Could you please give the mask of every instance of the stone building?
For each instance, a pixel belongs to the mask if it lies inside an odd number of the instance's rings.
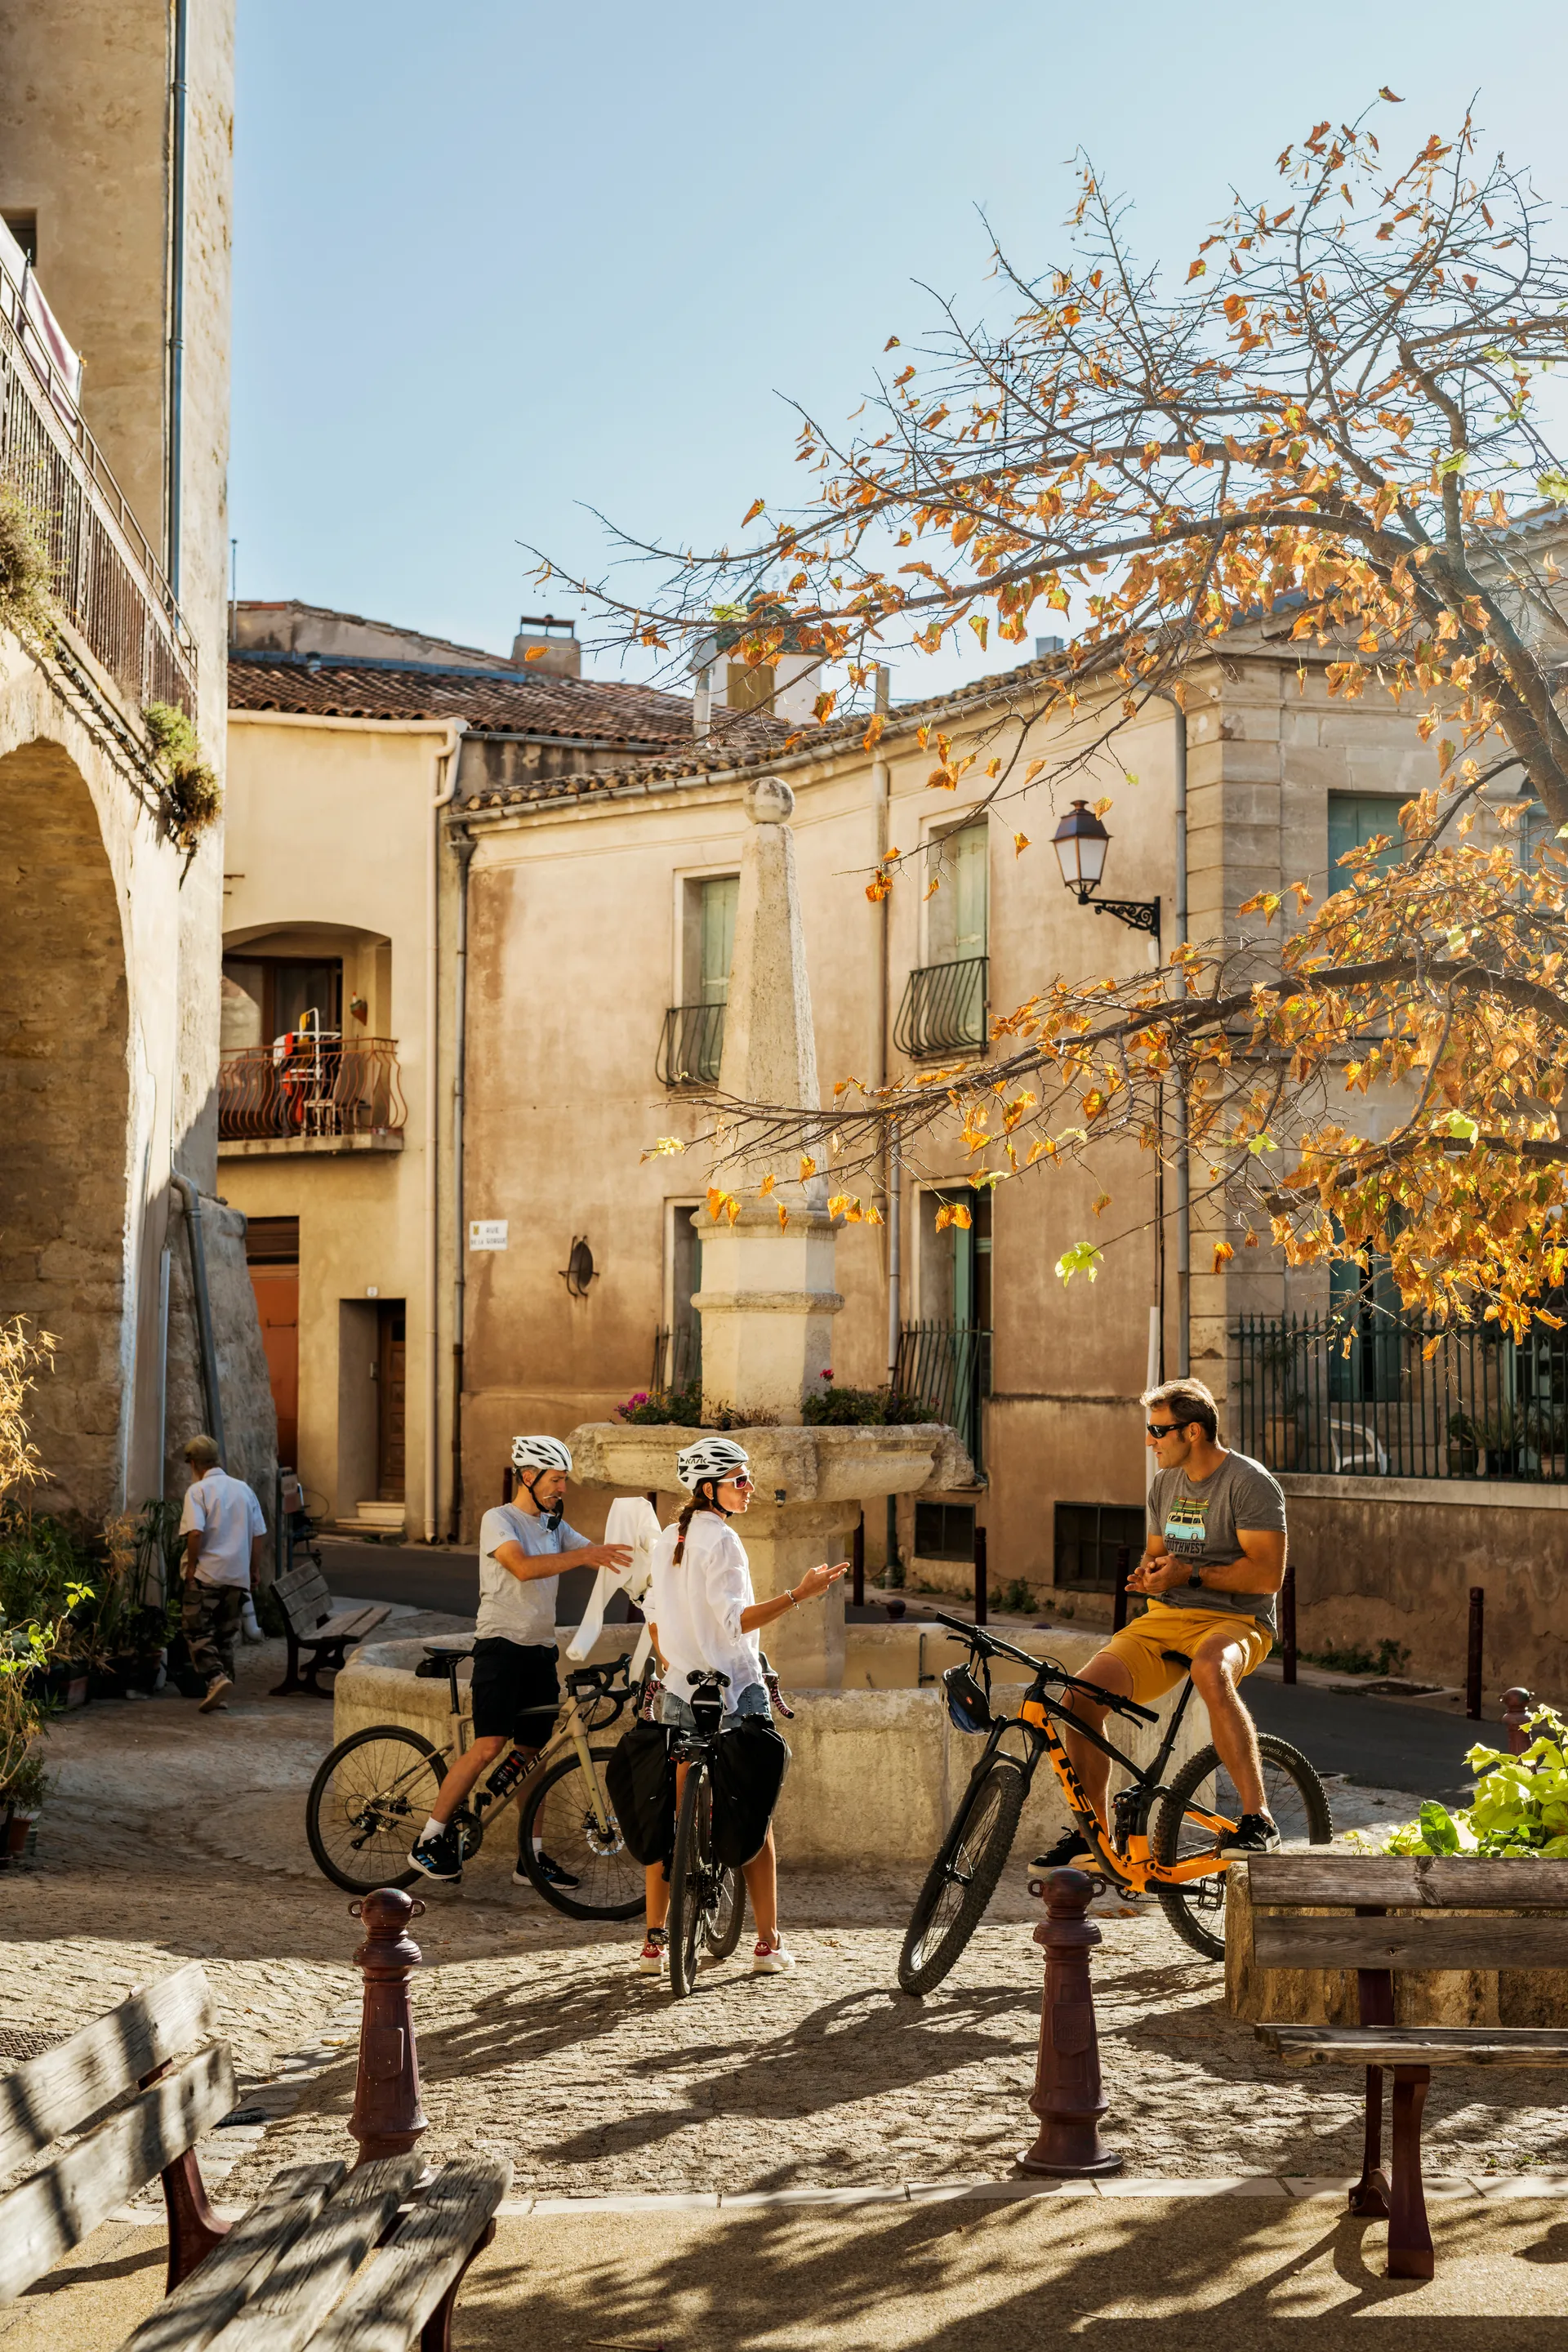
[[[33,1425],[49,1475],[39,1499],[91,1524],[163,1488],[166,1455],[195,1423],[223,1415],[230,1463],[272,1500],[273,1420],[243,1258],[241,1221],[215,1200],[221,824],[184,845],[143,712],[157,702],[184,712],[220,777],[224,746],[233,0],[121,0],[96,11],[0,0],[0,488],[13,525],[45,537],[58,626],[47,646],[0,627],[0,821],[6,906],[0,940],[0,1307],[57,1335],[56,1371],[40,1387]],[[196,1296],[205,1280],[213,1347],[202,1347]],[[193,1234],[182,1216],[185,1198],[202,1213]]]

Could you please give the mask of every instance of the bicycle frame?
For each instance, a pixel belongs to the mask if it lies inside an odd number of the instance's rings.
[[[579,1677],[568,1676],[566,1707],[547,1742],[525,1763],[522,1774],[502,1801],[521,1798],[530,1779],[546,1768],[569,1748],[574,1749],[590,1790],[596,1828],[606,1838],[612,1833],[613,1817],[589,1745],[590,1724],[584,1719],[581,1692],[574,1686]],[[468,1652],[448,1652],[446,1670],[448,1687],[451,1738],[447,1748],[439,1751],[441,1760],[467,1753],[471,1743],[468,1722],[464,1716],[458,1683],[458,1668]],[[516,1750],[517,1743],[510,1740],[484,1781],[478,1784],[458,1811],[468,1811],[479,1824],[497,1800],[489,1785]],[[602,1687],[590,1697],[590,1707],[605,1694]],[[618,1717],[625,1698],[615,1708]]]

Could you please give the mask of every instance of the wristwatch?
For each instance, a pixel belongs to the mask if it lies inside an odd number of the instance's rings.
[[[1194,1567],[1186,1581],[1189,1589],[1204,1590],[1203,1581],[1202,1567]]]

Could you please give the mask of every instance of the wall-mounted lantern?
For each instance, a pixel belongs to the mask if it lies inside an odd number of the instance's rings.
[[[1103,875],[1110,835],[1084,800],[1075,800],[1068,814],[1061,819],[1052,840],[1065,887],[1074,893],[1080,906],[1092,906],[1097,914],[1109,913],[1131,928],[1152,935],[1158,950],[1161,936],[1160,900],[1140,901],[1100,898],[1095,896]]]

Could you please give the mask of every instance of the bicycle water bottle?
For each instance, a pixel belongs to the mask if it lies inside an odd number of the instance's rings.
[[[510,1796],[528,1769],[529,1760],[515,1746],[486,1783],[486,1794],[491,1802],[502,1802]]]

